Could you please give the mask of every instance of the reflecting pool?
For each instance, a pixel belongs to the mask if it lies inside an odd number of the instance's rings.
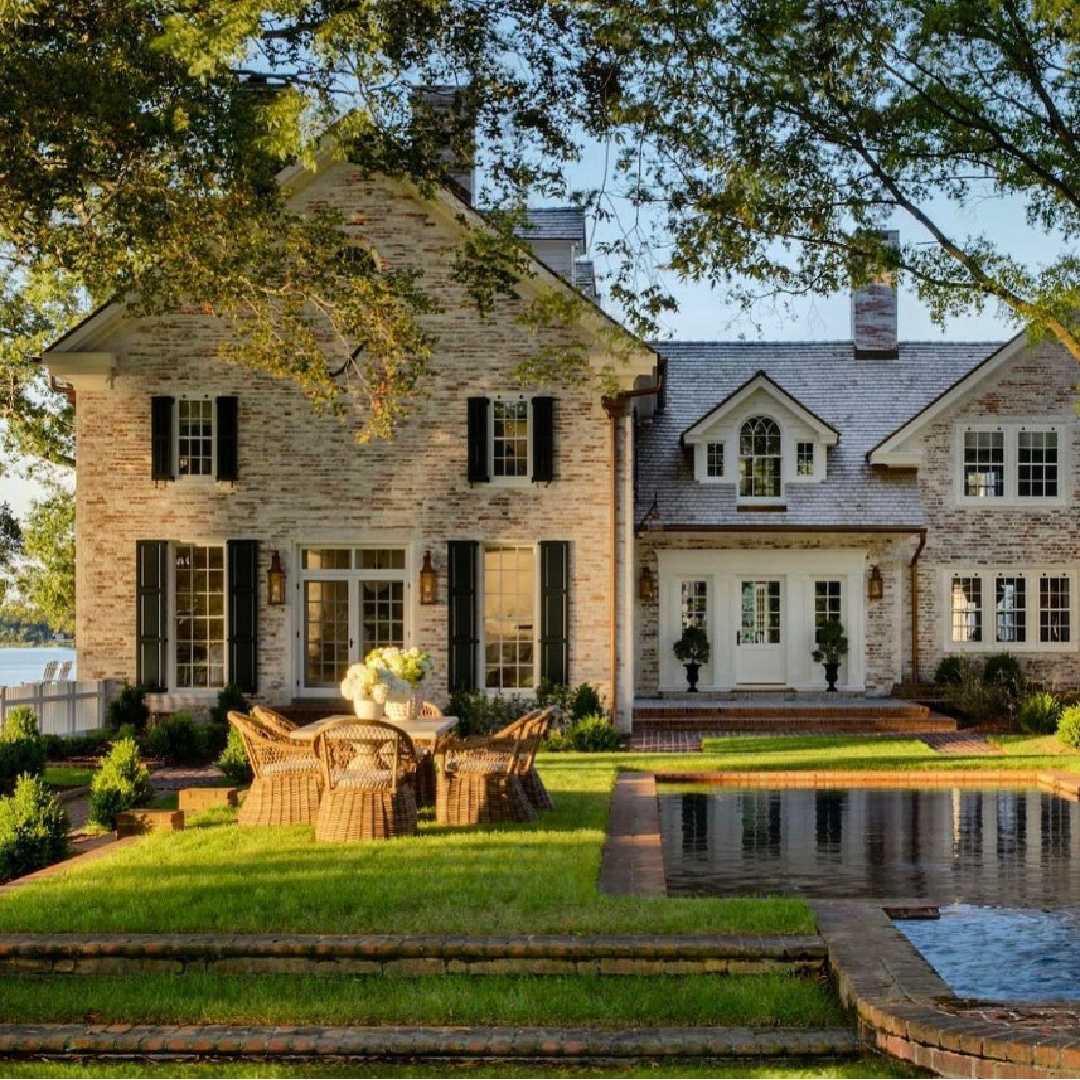
[[[1080,904],[1080,805],[1036,789],[909,788],[830,789],[700,788],[691,790],[661,788],[659,801],[666,879],[671,895],[739,895],[794,894],[819,898],[916,899],[939,904],[956,903],[1048,907]]]

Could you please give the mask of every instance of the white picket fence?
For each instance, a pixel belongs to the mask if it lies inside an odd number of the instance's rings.
[[[121,680],[107,679],[99,681],[63,681],[24,683],[17,686],[0,686],[0,723],[6,717],[8,712],[16,706],[25,705],[31,707],[39,717],[39,729],[43,735],[73,735],[100,729],[105,726],[107,705],[117,694],[122,684]]]

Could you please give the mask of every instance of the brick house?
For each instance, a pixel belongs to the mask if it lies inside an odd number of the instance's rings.
[[[419,644],[436,654],[435,699],[456,685],[515,693],[543,679],[597,684],[628,728],[635,701],[686,689],[671,647],[687,623],[704,627],[713,647],[699,687],[715,693],[752,689],[818,692],[825,680],[810,655],[819,622],[839,617],[851,639],[839,686],[850,693],[887,694],[897,681],[929,675],[942,655],[1015,652],[1045,679],[1073,686],[1078,639],[1074,513],[1078,460],[1074,362],[1055,344],[909,344],[898,342],[896,299],[889,285],[875,284],[854,296],[852,342],[629,345],[615,395],[573,384],[520,389],[511,376],[515,364],[536,347],[517,322],[522,302],[504,301],[486,322],[465,306],[449,262],[464,225],[483,224],[455,189],[426,200],[406,183],[364,176],[344,162],[283,174],[294,208],[335,201],[358,236],[391,265],[420,267],[444,311],[428,317],[438,343],[429,395],[392,444],[357,445],[347,425],[316,415],[294,385],[217,359],[223,327],[197,312],[136,319],[117,303],[100,310],[50,349],[44,362],[77,396],[77,630],[81,678],[124,677],[151,686],[157,708],[201,708],[230,680],[272,703],[333,700],[345,667],[379,644]],[[536,276],[521,287],[593,289],[581,213],[562,209],[534,214],[531,232]],[[585,326],[550,335],[584,334],[594,364],[609,365],[611,322],[598,309]],[[285,571],[284,603],[270,603],[265,576],[272,565]],[[420,603],[419,581],[428,557],[438,583],[432,603]]]

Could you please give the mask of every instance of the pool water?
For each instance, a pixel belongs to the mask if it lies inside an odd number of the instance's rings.
[[[957,996],[1004,1002],[1080,1001],[1080,911],[1021,910],[957,905],[941,908],[939,920],[896,920],[897,925]]]
[[[912,899],[934,904],[960,903],[1018,907],[1059,907],[1080,904],[1080,805],[1036,789],[885,789],[784,789],[708,787],[691,790],[660,788],[659,804],[666,879],[670,895],[800,895],[812,898]]]

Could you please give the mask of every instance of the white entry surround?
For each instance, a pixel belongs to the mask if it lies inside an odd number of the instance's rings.
[[[702,617],[711,648],[710,662],[701,668],[698,690],[726,691],[743,687],[767,686],[806,691],[826,689],[822,666],[811,659],[814,644],[816,583],[829,581],[834,612],[837,604],[850,649],[839,671],[838,688],[863,692],[866,678],[865,622],[865,589],[867,552],[857,549],[799,551],[725,550],[658,550],[660,691],[677,692],[687,690],[685,670],[671,651],[683,628],[684,600]],[[744,633],[744,628],[757,625],[758,634]]]

